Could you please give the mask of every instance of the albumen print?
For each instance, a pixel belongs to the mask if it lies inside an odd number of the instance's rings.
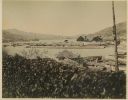
[[[127,37],[126,32],[126,8],[127,4],[126,1],[90,1],[62,0],[58,1],[36,0],[3,0],[2,5],[2,98],[61,98],[68,99],[66,98],[85,99],[126,99],[126,46]]]

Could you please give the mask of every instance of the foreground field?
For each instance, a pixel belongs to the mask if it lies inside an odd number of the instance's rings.
[[[41,98],[45,97],[48,98],[126,98],[126,74],[123,72],[115,72],[95,71],[90,70],[92,69],[86,68],[87,67],[81,69],[76,66],[72,66],[58,62],[50,58],[43,58],[31,59],[27,59],[19,55],[11,56],[4,54],[3,55],[3,68],[2,77],[3,75],[2,84],[2,96],[5,98],[13,97],[32,98],[32,97]]]
[[[45,47],[37,48],[38,47],[34,48],[26,48],[23,46],[19,46],[15,47],[11,46],[7,46],[9,47],[4,47],[4,50],[7,51],[8,54],[11,55],[15,55],[16,53],[20,55],[23,55],[24,56],[23,52],[25,51],[26,52],[36,51],[39,53],[35,55],[37,55],[43,58],[43,57],[47,56],[45,57],[54,58],[57,56],[55,55],[59,53],[57,52],[62,52],[63,50],[67,50],[73,52],[75,54],[77,54],[83,57],[92,56],[105,56],[103,57],[107,56],[112,55],[114,54],[114,50],[113,47],[102,48],[98,49],[100,48],[90,49],[81,49],[79,46],[79,49],[73,48],[67,49],[69,48],[55,48],[57,47],[49,48]],[[32,55],[33,57],[33,54],[30,54],[30,56]]]

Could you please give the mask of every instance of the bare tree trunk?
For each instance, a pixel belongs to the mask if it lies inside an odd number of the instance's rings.
[[[114,38],[115,52],[115,71],[119,71],[118,62],[118,57],[117,44],[117,35],[116,30],[115,17],[114,5],[114,1],[112,1],[112,5],[113,15],[113,30]]]

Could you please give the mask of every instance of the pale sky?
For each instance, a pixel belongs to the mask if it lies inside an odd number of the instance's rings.
[[[67,35],[68,35],[89,34],[100,30],[113,24],[112,19],[112,8],[111,1],[43,1],[39,0],[37,1],[25,0],[27,1],[19,0],[3,0],[3,29],[17,29],[28,32],[43,33],[48,34]],[[115,4],[116,19],[116,23],[126,21],[126,1],[116,1]]]

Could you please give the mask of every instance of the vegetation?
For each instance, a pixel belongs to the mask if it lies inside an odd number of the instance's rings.
[[[102,31],[94,32],[96,33],[85,35],[89,38],[88,39],[92,40],[94,36],[95,37],[98,36],[102,36],[103,40],[103,41],[110,40],[108,41],[113,41],[113,35],[112,37],[113,33],[113,27],[107,27],[107,28],[100,30]],[[122,42],[122,40],[126,40],[126,36],[127,38],[126,33],[127,33],[126,30],[127,29],[126,26],[126,22],[122,22],[117,24],[116,25],[116,30],[117,28],[116,32],[117,30],[117,35],[120,39]]]
[[[77,41],[83,41],[88,42],[89,40],[86,35],[84,38],[83,36],[79,36],[77,39]]]
[[[84,41],[86,42],[90,41],[89,40],[86,35]]]
[[[103,40],[101,36],[97,36],[93,38],[92,41],[100,42],[104,41]]]
[[[79,36],[77,40],[78,41],[84,41],[84,37],[80,36]]]
[[[12,56],[10,56],[5,53],[3,53],[3,57],[2,80],[2,94],[3,98],[7,98],[12,97],[10,98],[17,97],[27,98],[39,97],[43,97],[64,98],[126,98],[126,74],[123,72],[109,72],[101,71],[95,72],[88,69],[82,70],[76,66],[71,66],[66,64],[60,63],[52,59],[48,58],[43,58],[43,59],[39,57],[36,59],[27,59],[24,57],[18,55]]]
[[[89,42],[89,40],[86,35],[84,38],[83,36],[79,36],[77,39],[77,41],[80,41]],[[104,39],[100,36],[96,36],[94,37],[93,37],[91,41],[102,42],[103,40]]]

